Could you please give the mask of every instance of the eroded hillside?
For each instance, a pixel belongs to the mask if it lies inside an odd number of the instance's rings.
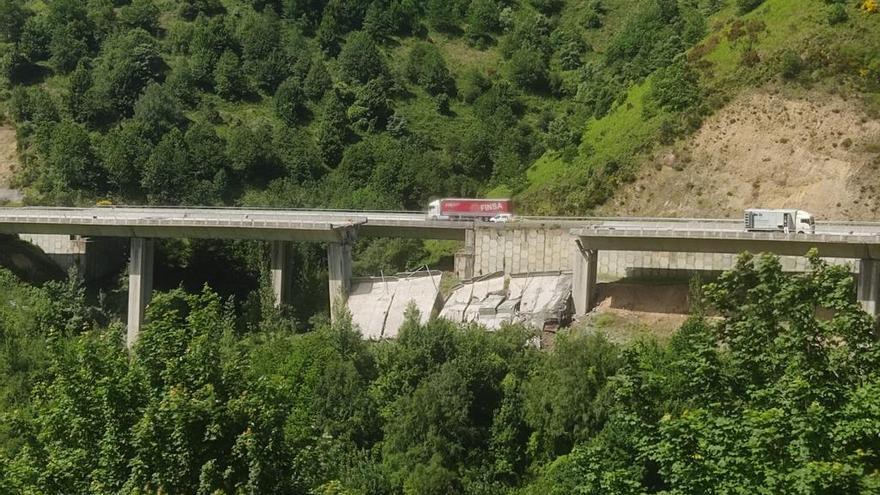
[[[866,114],[860,102],[816,91],[796,96],[773,90],[762,90],[738,98],[708,119],[694,136],[677,145],[661,149],[649,157],[642,176],[632,184],[623,187],[611,201],[599,210],[603,214],[682,216],[737,216],[743,208],[758,206],[803,208],[816,213],[821,218],[850,219],[876,219],[880,203],[880,121]]]

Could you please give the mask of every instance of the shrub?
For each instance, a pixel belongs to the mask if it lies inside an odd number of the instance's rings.
[[[736,0],[737,9],[740,14],[745,14],[750,12],[760,6],[765,0]]]
[[[305,95],[301,85],[296,78],[290,77],[279,86],[273,98],[273,102],[276,115],[288,126],[295,126],[302,116],[305,100]]]
[[[834,25],[846,22],[849,18],[848,14],[844,5],[839,3],[835,3],[829,7],[827,15],[827,20],[829,24]]]
[[[800,55],[796,52],[792,50],[787,50],[782,54],[781,61],[781,68],[780,72],[783,79],[790,80],[795,79],[800,74],[803,69],[803,61]]]
[[[410,52],[406,71],[409,78],[423,87],[432,95],[437,95],[441,93],[449,94],[454,93],[454,81],[439,50],[434,45],[427,43],[419,43]]]
[[[672,111],[682,111],[694,107],[699,104],[702,99],[702,93],[697,75],[688,64],[681,60],[661,70],[655,74],[651,88],[645,99],[661,108]]]
[[[130,27],[138,27],[155,34],[159,27],[159,16],[160,12],[157,6],[153,2],[153,0],[133,0],[129,5],[122,7],[119,11],[119,18],[121,22]]]
[[[241,64],[239,58],[234,52],[227,50],[220,57],[214,70],[214,88],[218,95],[228,100],[235,100],[241,98],[246,92],[247,83],[242,72]]]
[[[463,75],[459,88],[459,93],[463,101],[467,103],[472,103],[491,86],[491,83],[485,75],[479,70],[475,68],[469,68]]]
[[[476,0],[470,4],[467,16],[467,36],[469,41],[474,45],[480,47],[485,47],[492,41],[491,34],[500,27],[500,8],[496,0]]]
[[[344,80],[351,82],[364,83],[387,73],[385,62],[374,40],[365,32],[356,32],[351,35],[339,54],[338,60],[341,73]]]
[[[520,49],[514,53],[511,58],[509,67],[511,80],[521,88],[536,91],[546,90],[548,79],[548,66],[546,61],[540,53],[529,49]]]

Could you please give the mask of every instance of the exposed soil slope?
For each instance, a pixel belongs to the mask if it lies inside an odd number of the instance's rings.
[[[17,202],[22,200],[23,196],[21,192],[17,190],[9,188],[10,182],[19,165],[17,150],[16,133],[14,128],[7,126],[0,126],[0,204],[11,202]]]
[[[787,96],[771,91],[762,91],[738,98],[707,120],[699,131],[685,142],[655,153],[643,176],[634,183],[621,189],[615,198],[602,208],[601,214],[709,217],[738,217],[743,209],[749,207],[795,207],[808,210],[825,219],[877,219],[880,206],[880,121],[867,115],[857,100],[846,101],[839,97],[817,92],[799,96]]]
[[[18,165],[18,160],[16,142],[16,134],[15,129],[9,126],[0,126],[0,188],[7,187],[14,171]]]

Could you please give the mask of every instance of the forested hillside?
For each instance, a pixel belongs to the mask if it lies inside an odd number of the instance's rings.
[[[874,332],[874,320],[862,311],[852,292],[852,277],[843,266],[831,267],[814,258],[810,274],[786,276],[778,259],[744,256],[733,271],[693,295],[695,314],[667,344],[645,339],[621,347],[597,335],[560,337],[554,351],[535,350],[525,329],[510,326],[494,333],[437,320],[421,326],[412,314],[395,341],[365,343],[346,317],[305,334],[296,334],[266,306],[258,320],[240,318],[209,288],[193,293],[177,290],[155,295],[134,355],[122,348],[124,329],[99,306],[90,305],[76,281],[31,288],[0,269],[0,492],[11,494],[173,494],[544,495],[593,494],[597,495],[770,493],[784,495],[868,495],[880,493],[880,348]]]
[[[16,182],[28,190],[28,201],[51,204],[96,202],[175,204],[249,204],[359,208],[423,208],[428,198],[446,195],[516,195],[522,212],[586,213],[604,202],[619,186],[638,177],[653,148],[695,131],[704,119],[737,93],[772,82],[798,87],[827,86],[876,110],[880,73],[880,19],[875,1],[817,0],[479,0],[473,1],[417,0],[1,0],[0,7],[4,112],[17,128],[21,160]]]

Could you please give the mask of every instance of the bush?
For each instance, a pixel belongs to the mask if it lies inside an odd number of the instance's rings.
[[[151,33],[155,34],[159,27],[159,16],[160,12],[157,6],[153,2],[153,0],[133,0],[130,4],[119,9],[119,18],[122,23],[130,27],[140,28]]]
[[[479,69],[474,68],[470,68],[463,74],[459,89],[459,93],[463,101],[467,103],[472,103],[489,88],[491,87],[491,83],[488,79]]]
[[[748,13],[752,11],[764,3],[765,0],[736,0],[737,9],[740,14],[744,14]]]
[[[296,78],[291,77],[284,81],[278,88],[273,99],[275,114],[288,126],[295,126],[301,118],[305,107],[305,94],[299,82]]]
[[[439,50],[433,44],[425,43],[419,43],[410,52],[406,68],[406,73],[410,79],[425,88],[430,95],[448,94],[454,94],[454,81]]]
[[[645,99],[660,108],[677,112],[696,107],[702,100],[702,91],[699,84],[698,76],[686,62],[681,60],[676,63],[658,71],[653,78],[651,88]]]
[[[467,36],[470,42],[478,46],[486,46],[491,40],[491,34],[499,28],[500,8],[496,0],[476,0],[470,3],[467,16]]]
[[[384,59],[375,42],[367,33],[360,31],[352,34],[340,52],[338,59],[341,74],[344,80],[363,84],[380,76],[387,74],[387,69]]]
[[[849,18],[845,5],[839,3],[835,3],[829,7],[827,15],[827,20],[829,24],[834,25],[846,22]]]
[[[0,41],[11,42],[18,41],[25,23],[28,18],[28,13],[24,6],[23,2],[16,0],[0,0]]]
[[[509,67],[511,80],[521,88],[536,91],[543,91],[547,89],[548,77],[549,68],[546,61],[540,53],[533,50],[525,49],[521,49],[514,53],[510,60]]]
[[[803,69],[803,61],[800,55],[796,52],[792,50],[787,50],[782,54],[781,59],[780,72],[783,79],[789,80],[793,80],[800,74]]]
[[[214,70],[214,88],[218,95],[228,100],[235,100],[244,96],[247,90],[247,83],[242,70],[240,61],[238,57],[234,52],[227,50],[220,57]]]
[[[333,85],[333,80],[324,63],[320,60],[313,60],[310,66],[303,85],[303,90],[307,97],[314,101],[320,100],[324,95]]]

